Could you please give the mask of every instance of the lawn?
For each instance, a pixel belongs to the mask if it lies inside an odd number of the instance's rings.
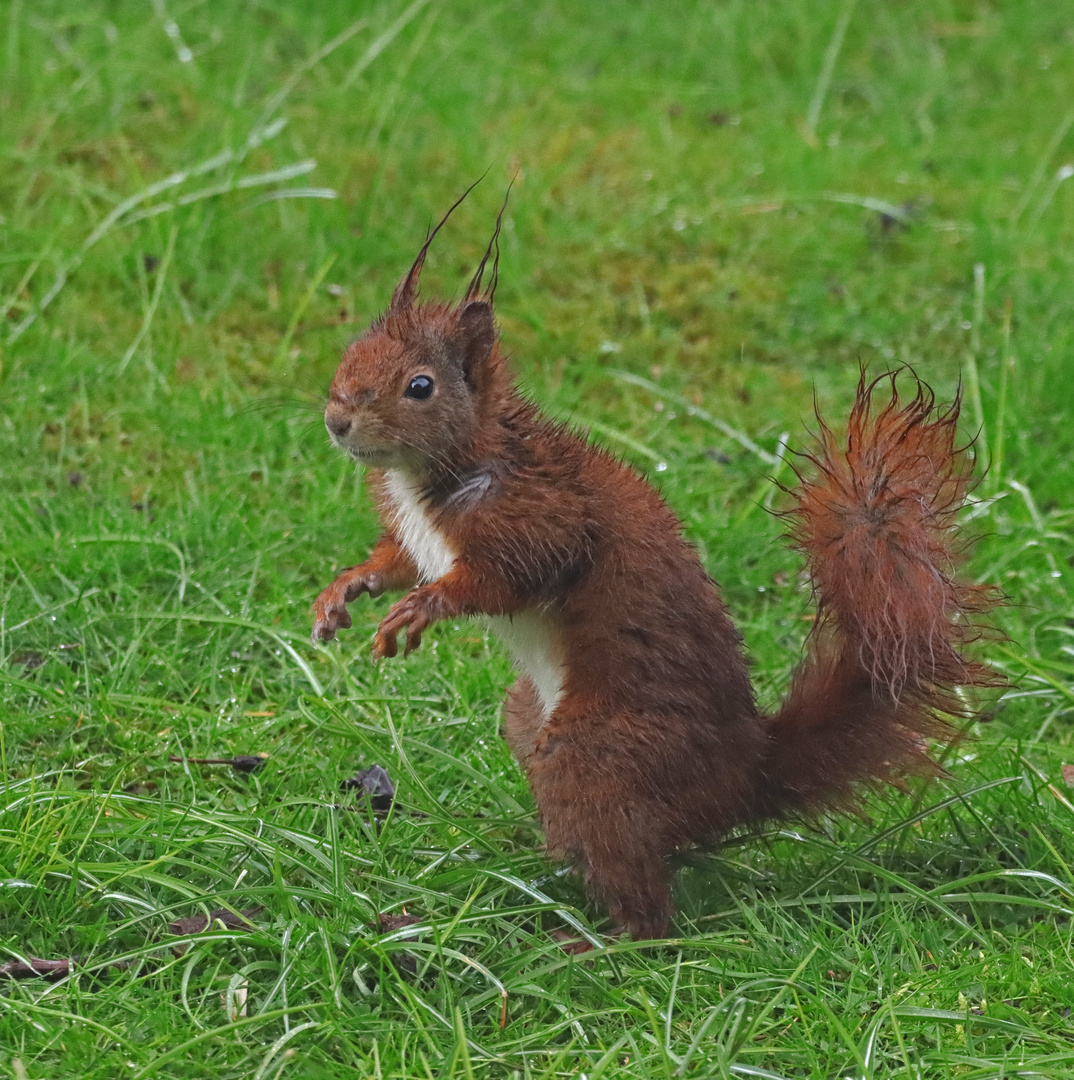
[[[0,979],[0,1076],[23,1078],[621,1077],[930,1078],[1069,1077],[1074,1071],[1074,794],[1062,770],[1074,757],[1074,376],[1074,35],[1068,9],[1047,0],[661,0],[526,3],[134,0],[5,0],[0,14],[0,964],[78,958],[66,976]],[[949,777],[869,800],[867,813],[734,839],[717,855],[682,857],[674,938],[566,954],[555,937],[564,928],[599,939],[604,916],[543,852],[531,796],[498,731],[510,661],[474,624],[438,626],[410,659],[373,663],[369,642],[387,599],[354,605],[354,628],[328,647],[310,645],[311,601],[336,570],[363,558],[378,530],[360,475],[326,440],[320,409],[341,348],[383,308],[433,221],[486,170],[488,175],[439,236],[423,278],[424,295],[460,296],[481,254],[511,176],[497,304],[504,339],[529,394],[646,473],[680,515],[745,635],[762,704],[778,702],[809,626],[810,594],[777,516],[789,449],[808,446],[814,396],[829,419],[844,415],[859,375],[909,363],[948,400],[961,383],[981,480],[965,517],[970,576],[999,585],[1008,598],[982,651],[1011,681],[947,761]],[[373,763],[386,767],[399,792],[385,820],[340,783]],[[265,754],[259,772],[182,761]]]

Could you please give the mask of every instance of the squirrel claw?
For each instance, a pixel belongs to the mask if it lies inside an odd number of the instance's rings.
[[[373,651],[375,658],[380,659],[392,658],[397,655],[397,647],[395,634],[387,635],[379,629],[374,637],[373,646]]]
[[[420,646],[423,632],[434,620],[428,609],[427,598],[419,593],[412,593],[394,605],[380,625],[374,640],[374,654],[380,658],[393,657],[398,653],[397,636],[405,628],[404,658]]]
[[[337,630],[351,628],[352,622],[349,612],[343,604],[329,605],[322,606],[319,602],[316,606],[316,615],[311,637],[312,642],[317,645],[319,641],[329,641],[334,639]]]
[[[368,582],[373,579],[379,585],[379,575],[371,575],[354,579],[348,572],[344,572],[318,596],[314,604],[315,619],[311,639],[315,645],[322,641],[329,641],[334,638],[337,630],[351,628],[352,620],[346,607],[347,603],[357,598],[362,592],[371,591]]]

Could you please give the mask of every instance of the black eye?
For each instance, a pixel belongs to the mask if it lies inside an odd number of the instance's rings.
[[[420,375],[413,378],[410,382],[404,394],[407,397],[422,400],[429,398],[432,394],[434,390],[434,382],[432,378],[424,375]]]

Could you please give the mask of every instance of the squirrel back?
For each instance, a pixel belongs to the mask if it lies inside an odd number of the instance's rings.
[[[373,642],[376,656],[395,656],[399,634],[409,655],[435,621],[479,615],[505,640],[521,670],[504,706],[504,733],[534,792],[550,852],[580,869],[591,892],[635,938],[666,934],[672,913],[667,855],[686,844],[710,844],[731,830],[764,820],[846,807],[863,787],[916,771],[935,771],[925,739],[952,740],[955,731],[944,717],[965,715],[958,688],[992,684],[994,676],[964,652],[977,633],[971,618],[992,599],[987,588],[960,582],[955,575],[954,522],[969,483],[970,460],[955,444],[958,401],[942,411],[924,384],[903,404],[892,376],[859,385],[844,449],[824,423],[789,512],[794,542],[806,555],[818,605],[817,621],[784,705],[770,718],[757,711],[738,632],[676,517],[653,488],[627,466],[542,414],[519,394],[497,340],[491,288],[480,284],[500,225],[461,303],[417,303],[418,280],[434,229],[383,315],[347,350],[333,381],[325,419],[335,445],[369,468],[385,532],[366,562],[343,571],[316,600],[315,641],[352,625],[346,606],[364,593],[406,590],[381,623]],[[891,398],[875,410],[874,397],[888,378]]]

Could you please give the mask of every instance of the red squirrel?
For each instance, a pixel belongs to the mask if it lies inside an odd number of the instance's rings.
[[[448,215],[430,234],[387,309],[346,351],[332,382],[324,419],[333,443],[366,468],[385,531],[366,561],[341,573],[315,600],[314,642],[352,625],[346,605],[363,595],[405,590],[380,624],[372,646],[376,657],[394,657],[402,634],[406,656],[420,645],[424,629],[441,620],[480,615],[513,653],[521,674],[505,698],[504,733],[534,792],[550,855],[574,863],[591,894],[634,939],[666,936],[673,913],[668,855],[689,844],[712,845],[731,830],[763,821],[853,806],[858,789],[909,772],[937,772],[924,738],[951,741],[955,731],[944,717],[966,715],[955,688],[993,683],[990,669],[964,655],[976,632],[971,616],[990,603],[989,589],[954,578],[954,517],[964,501],[971,463],[955,445],[958,400],[943,410],[921,382],[911,400],[900,399],[894,375],[859,384],[844,448],[824,423],[789,510],[792,542],[806,555],[818,609],[805,656],[777,713],[765,716],[755,702],[739,635],[679,521],[652,486],[625,464],[544,415],[518,391],[499,345],[493,307],[497,267],[486,290],[481,283],[500,226],[460,303],[418,302],[418,284],[429,246]]]

